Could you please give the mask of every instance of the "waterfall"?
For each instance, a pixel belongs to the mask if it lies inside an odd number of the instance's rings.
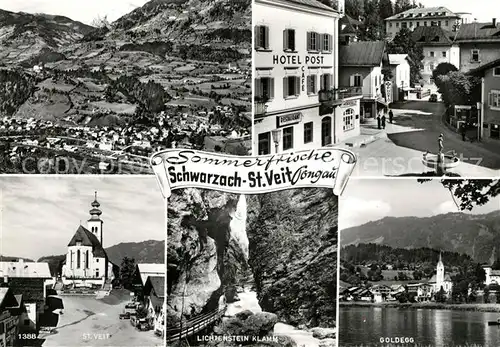
[[[236,208],[231,220],[230,225],[231,238],[234,238],[240,246],[246,260],[248,261],[249,251],[249,242],[246,231],[247,207],[246,199],[245,195],[240,195]]]

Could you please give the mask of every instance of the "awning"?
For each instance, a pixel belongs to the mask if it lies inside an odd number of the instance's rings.
[[[52,296],[48,296],[46,300],[46,304],[48,305],[48,311],[51,312],[55,312],[56,310],[60,310],[64,309],[64,306],[62,298],[59,298],[61,297],[50,295]]]

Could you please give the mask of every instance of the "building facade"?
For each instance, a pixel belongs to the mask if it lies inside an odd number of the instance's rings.
[[[392,78],[390,79],[392,88],[392,101],[399,101],[406,100],[409,92],[411,90],[410,81],[410,71],[409,58],[407,54],[388,54],[389,66],[392,73]]]
[[[20,309],[21,304],[13,293],[11,289],[7,287],[0,287],[0,346],[14,346],[17,339],[18,330],[20,315],[22,311]]]
[[[484,265],[483,268],[485,272],[485,280],[484,284],[489,286],[490,285],[495,284],[500,285],[500,270],[493,270],[491,266],[489,265]]]
[[[479,138],[485,140],[500,140],[500,58],[468,72],[481,78],[481,99],[478,104],[479,104],[478,110],[479,117],[478,121],[481,126],[478,127],[479,134]]]
[[[387,39],[392,40],[401,29],[406,28],[412,31],[417,28],[422,27],[428,27],[435,26],[451,32],[457,31],[463,20],[468,22],[468,14],[462,13],[460,14],[454,13],[444,7],[433,7],[431,8],[416,8],[408,10],[385,19],[385,23]]]
[[[464,73],[496,60],[500,58],[500,26],[495,17],[490,23],[472,23],[462,25],[455,38],[455,44],[459,45],[460,49],[460,55],[459,68]]]
[[[340,46],[339,51],[339,85],[353,91],[353,94],[358,94],[360,97],[360,119],[376,117],[381,110],[387,108],[386,98],[383,95],[385,91],[384,76],[382,73],[384,58],[386,58],[385,49],[385,42],[381,41],[369,41],[365,42],[357,42],[346,45]]]
[[[69,242],[65,262],[63,266],[62,275],[63,284],[67,285],[72,284],[76,286],[93,286],[91,285],[103,286],[106,281],[110,281],[114,278],[113,269],[113,264],[109,261],[103,246],[103,221],[101,217],[102,212],[99,208],[100,204],[97,200],[97,192],[94,200],[91,204],[90,217],[87,222],[87,228],[80,225]]]
[[[356,121],[356,102],[344,104],[345,94],[334,93],[338,85],[338,23],[341,13],[315,0],[294,0],[290,1],[274,0],[257,0],[253,5],[255,48],[254,81],[255,85],[253,154],[265,155],[287,151],[315,148],[332,145],[349,136],[355,135]],[[339,1],[339,9],[343,8],[343,1]]]
[[[412,39],[417,45],[422,47],[424,56],[423,62],[423,69],[421,73],[424,84],[433,84],[432,73],[437,66],[442,63],[449,63],[453,65],[458,69],[460,65],[460,49],[458,45],[454,43],[454,37],[456,33],[453,33],[442,28],[434,26],[435,27],[419,27],[414,30],[412,34]]]

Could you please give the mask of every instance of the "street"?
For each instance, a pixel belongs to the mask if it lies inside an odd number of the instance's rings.
[[[439,102],[417,101],[409,101],[393,106],[394,120],[392,125],[387,118],[386,130],[377,130],[376,120],[371,120],[366,124],[362,125],[361,134],[365,137],[370,134],[379,138],[361,147],[353,147],[341,146],[349,149],[358,155],[358,162],[353,172],[353,176],[418,176],[433,171],[422,164],[422,155],[428,151],[433,154],[438,153],[438,137],[442,133],[444,137],[444,146],[443,152],[454,151],[461,162],[456,168],[450,169],[450,172],[464,177],[491,177],[498,176],[500,172],[500,143],[488,143],[463,141],[461,135],[449,129],[442,121],[442,115],[445,109],[444,104]]]
[[[98,300],[93,296],[63,296],[64,310],[64,314],[60,315],[59,322],[55,332],[51,334],[44,333],[40,333],[39,339],[44,340],[42,347],[95,346],[129,346],[146,347],[163,346],[163,339],[154,335],[153,331],[138,331],[131,325],[129,319],[119,320],[119,314],[123,311],[125,303],[128,300],[124,298],[120,300],[112,296],[106,297],[102,300]]]

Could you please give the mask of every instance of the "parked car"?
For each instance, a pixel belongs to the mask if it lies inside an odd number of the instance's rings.
[[[431,94],[429,98],[429,102],[436,102],[438,101],[437,96],[437,94]]]
[[[131,316],[130,312],[123,312],[125,313],[121,313],[119,316],[119,319],[130,319],[131,317]]]

